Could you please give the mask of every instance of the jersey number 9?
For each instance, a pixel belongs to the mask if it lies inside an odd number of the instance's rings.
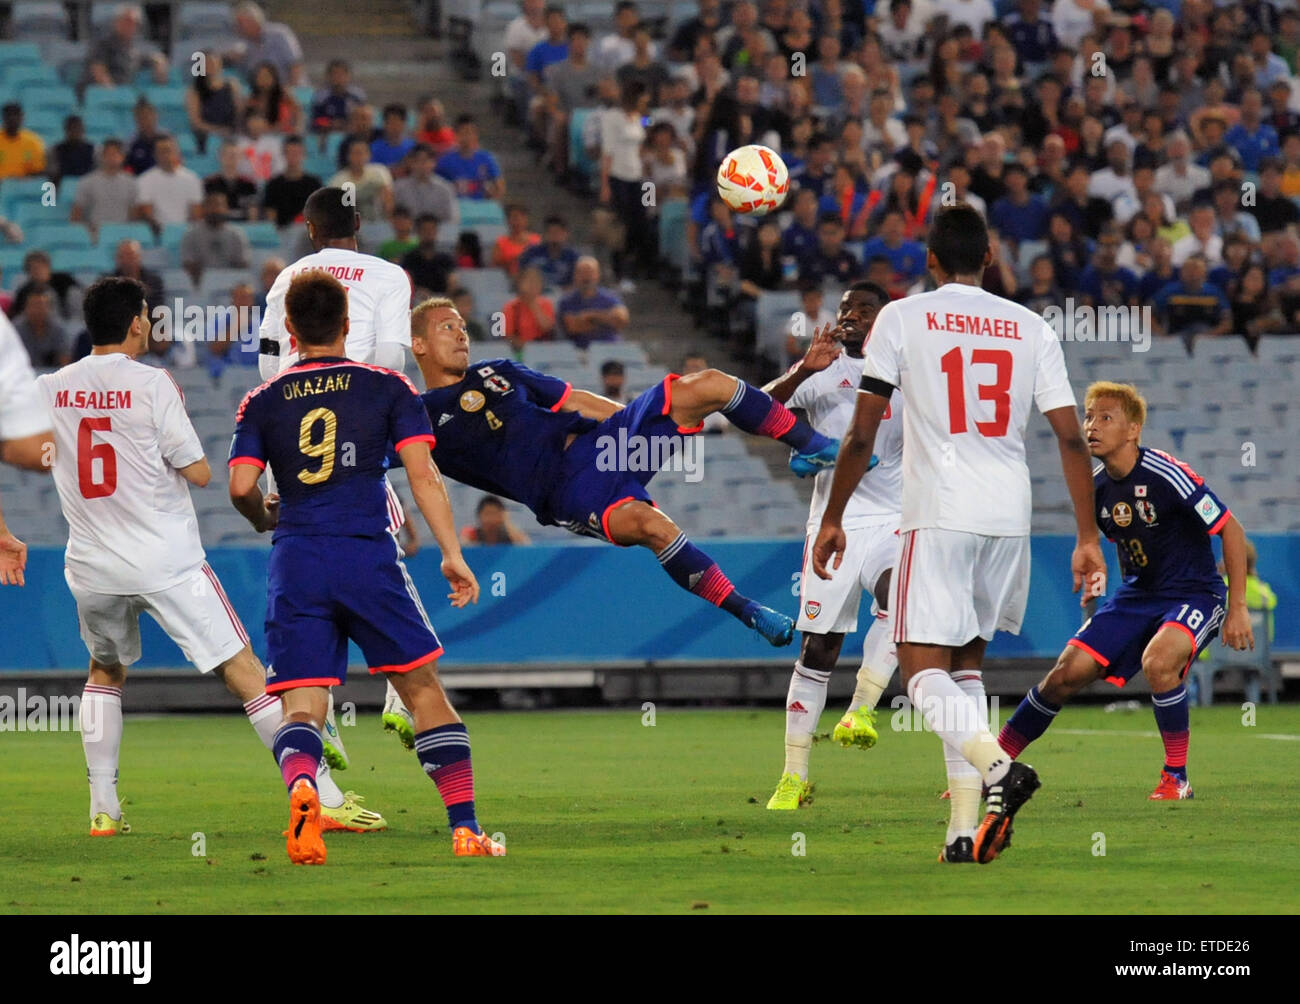
[[[319,484],[329,479],[334,471],[337,424],[337,416],[332,410],[324,408],[316,408],[304,415],[300,425],[299,446],[302,453],[307,456],[320,459],[320,467],[314,471],[303,470],[298,472],[297,477],[303,484],[314,485]],[[323,423],[323,433],[318,441],[313,435],[317,422]]]

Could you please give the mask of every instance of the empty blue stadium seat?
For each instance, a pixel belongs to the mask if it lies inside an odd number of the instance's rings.
[[[69,38],[70,28],[67,11],[64,4],[56,2],[14,2],[12,9],[10,23],[15,36],[23,39],[27,47],[19,49],[24,43],[8,43],[6,48],[11,48],[15,58],[22,57],[26,62],[29,51],[36,50],[36,61],[39,61],[39,51],[33,40],[41,38],[64,39]]]
[[[126,223],[104,223],[98,229],[98,245],[114,250],[120,241],[127,239],[136,240],[147,248],[155,244],[155,237],[152,229],[148,224],[141,222],[130,222]]]
[[[468,229],[480,224],[494,224],[505,225],[506,221],[501,204],[493,200],[458,199],[461,229]]]
[[[25,235],[27,244],[31,247],[49,250],[90,248],[92,244],[91,236],[86,226],[76,223],[53,221],[34,225]]]

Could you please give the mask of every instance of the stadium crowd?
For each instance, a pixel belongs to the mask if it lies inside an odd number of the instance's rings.
[[[861,277],[879,281],[895,298],[924,287],[926,227],[940,204],[963,198],[985,213],[996,238],[985,287],[1034,307],[1153,307],[1156,334],[1263,337],[1300,330],[1300,93],[1296,89],[1300,10],[1265,2],[1102,0],[809,0],[700,0],[683,20],[649,16],[666,5],[620,0],[601,29],[569,18],[564,6],[524,0],[498,40],[509,67],[503,97],[529,145],[557,180],[589,196],[596,241],[609,251],[609,268],[575,245],[568,219],[535,219],[524,200],[511,201],[496,156],[481,146],[477,122],[428,94],[376,110],[342,59],[312,88],[297,37],[251,2],[229,8],[230,45],[199,49],[204,72],[192,75],[185,42],[167,52],[150,38],[141,7],[122,3],[72,67],[60,70],[80,101],[56,123],[49,103],[12,101],[2,108],[0,179],[51,178],[71,207],[65,218],[101,249],[111,239],[112,272],[142,276],[157,303],[204,288],[205,273],[246,275],[219,290],[222,301],[263,298],[279,264],[308,250],[298,222],[305,197],[322,184],[355,184],[364,248],[403,265],[417,294],[452,293],[473,315],[476,335],[506,335],[517,350],[528,341],[567,338],[580,347],[618,338],[631,320],[623,296],[677,261],[689,309],[743,354],[755,348],[756,305],[765,292],[799,291],[802,305],[778,354],[794,356],[827,306],[823,294]],[[7,276],[6,306],[38,363],[78,357],[79,291],[91,270],[59,267],[60,247],[82,248],[81,239],[41,246],[50,229],[37,211],[16,219],[6,196],[3,236],[25,248],[21,277]],[[791,194],[773,217],[736,217],[717,196],[712,180],[726,151],[752,141],[779,149],[791,173]],[[509,290],[492,303],[474,303],[467,271],[498,270]],[[159,358],[182,366],[200,361],[198,353],[160,345]],[[239,344],[210,357],[252,363],[255,352]],[[163,267],[180,263],[187,286],[168,289]],[[121,132],[104,126],[104,110],[118,112]]]

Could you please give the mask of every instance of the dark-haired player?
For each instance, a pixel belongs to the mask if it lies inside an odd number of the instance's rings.
[[[89,673],[80,704],[80,727],[90,789],[90,836],[112,836],[129,832],[117,794],[119,755],[123,733],[122,694],[128,667],[141,657],[140,616],[148,612],[201,673],[214,672],[241,701],[258,736],[270,748],[281,713],[279,698],[264,692],[265,672],[202,547],[188,485],[206,487],[212,474],[178,387],[167,371],[135,361],[147,348],[150,326],[144,286],[132,279],[112,276],[93,283],[84,296],[83,313],[92,346],[90,355],[36,381],[43,409],[52,415],[56,453],[54,480],[69,528],[64,574],[77,606],[81,636],[90,654]]]
[[[1141,670],[1151,687],[1154,712],[1165,750],[1165,764],[1150,800],[1180,800],[1194,797],[1186,771],[1189,731],[1189,703],[1183,679],[1192,662],[1222,629],[1224,644],[1240,651],[1255,644],[1246,603],[1247,545],[1244,530],[1226,506],[1186,463],[1140,443],[1147,405],[1135,386],[1097,381],[1086,391],[1084,429],[1092,456],[1100,461],[1094,469],[1096,523],[1116,547],[1124,582],[1071,639],[1046,677],[1030,691],[999,733],[1000,746],[1015,758],[1048,728],[1066,700],[1100,677],[1120,687]],[[1229,587],[1218,575],[1210,537],[1220,534]]]
[[[1019,633],[1029,592],[1031,498],[1024,435],[1032,405],[1044,413],[1058,439],[1063,470],[1075,511],[1078,539],[1072,562],[1076,590],[1086,576],[1105,570],[1092,508],[1092,472],[1060,345],[1041,315],[981,289],[982,275],[992,260],[985,221],[973,207],[961,202],[937,213],[928,238],[927,267],[939,288],[887,304],[878,314],[868,345],[853,423],[842,445],[812,561],[818,575],[830,579],[845,556],[844,511],[868,465],[882,417],[896,387],[905,397],[901,544],[890,586],[889,603],[902,678],[911,702],[946,746],[955,821],[961,798],[966,820],[939,860],[991,862],[1008,843],[1013,817],[1040,784],[1032,768],[1012,761],[990,734],[981,675],[985,647],[997,630]],[[976,831],[981,780],[988,788],[986,813]],[[965,784],[952,783],[963,761],[971,766]]]
[[[845,634],[855,631],[863,593],[874,599],[879,612],[866,633],[856,687],[850,706],[834,729],[833,738],[844,747],[870,748],[878,740],[873,709],[897,666],[887,605],[890,572],[897,552],[902,479],[902,410],[900,397],[886,411],[875,450],[881,463],[857,485],[844,520],[848,545],[844,567],[829,581],[813,574],[808,558],[830,488],[831,471],[818,473],[809,513],[808,538],[800,581],[800,609],[797,626],[802,638],[787,697],[784,769],[767,809],[795,810],[810,794],[809,761],[813,738],[826,703],[828,682],[839,658]],[[764,387],[772,396],[794,410],[806,412],[809,423],[823,434],[838,438],[846,432],[853,415],[863,363],[862,353],[878,311],[891,299],[885,288],[865,280],[852,283],[841,296],[835,323],[816,332],[805,356],[786,373]]]
[[[456,607],[478,600],[478,584],[462,557],[447,496],[429,451],[435,440],[415,387],[402,374],[348,360],[344,354],[348,327],[347,292],[337,279],[316,270],[295,277],[284,297],[287,327],[297,340],[300,361],[246,396],[239,409],[229,464],[231,501],[259,532],[275,530],[268,574],[267,645],[272,667],[265,689],[282,697],[285,717],[272,746],[292,801],[286,848],[294,863],[324,863],[315,775],[330,687],[345,679],[349,639],[358,645],[372,673],[387,673],[414,717],[416,754],[445,801],[457,856],[500,856],[506,849],[484,834],[476,819],[468,733],[440,686],[434,667],[442,649],[402,561],[396,537],[389,528],[385,479],[389,449],[394,447],[406,466],[414,499],[428,523],[443,554],[442,567]],[[268,464],[279,484],[280,498],[264,497],[257,481]]]
[[[643,454],[681,447],[682,437],[700,432],[705,416],[720,411],[738,428],[785,442],[795,450],[790,467],[802,476],[830,465],[838,444],[810,427],[761,390],[715,369],[666,379],[624,406],[508,360],[494,359],[471,364],[466,324],[449,299],[433,298],[415,307],[411,320],[412,348],[428,389],[422,398],[439,439],[434,455],[441,469],[457,480],[526,505],[540,522],[625,546],[640,545],[654,552],[665,572],[681,587],[730,613],[775,646],[787,645],[793,637],[794,620],[739,593],[714,561],[691,542],[670,517],[652,504],[646,486],[657,470],[650,464],[608,462],[610,446],[640,444]]]
[[[297,347],[285,324],[284,297],[293,278],[308,271],[323,271],[337,279],[348,290],[348,330],[344,354],[354,361],[382,366],[400,372],[405,369],[410,341],[409,317],[412,280],[398,264],[358,251],[357,236],[361,223],[354,199],[341,187],[324,187],[312,193],[302,210],[307,234],[314,251],[283,269],[270,289],[260,329],[259,370],[267,381],[296,361]],[[360,833],[386,827],[383,817],[346,797],[335,806],[336,797],[322,790],[322,797],[329,822]],[[332,696],[325,722],[325,759],[328,766],[343,771],[349,766],[346,750],[334,721]],[[397,731],[409,747],[412,725],[407,715],[400,714],[400,703],[390,683],[382,719],[386,729]],[[386,480],[390,525],[397,532],[405,523],[401,501]]]

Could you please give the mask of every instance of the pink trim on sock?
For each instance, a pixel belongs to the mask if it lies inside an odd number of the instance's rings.
[[[282,776],[287,787],[291,787],[296,779],[300,777],[307,777],[314,787],[318,764],[316,759],[305,753],[295,752],[287,755],[280,764]]]
[[[1162,732],[1161,737],[1165,747],[1165,763],[1171,767],[1186,767],[1189,741],[1189,731],[1181,732]]]
[[[247,714],[251,716],[275,704],[280,699],[274,694],[265,693],[245,703],[244,708]]]
[[[429,775],[437,787],[445,806],[450,807],[474,800],[474,789],[471,759],[467,758],[437,769]]]
[[[716,606],[720,606],[733,591],[735,587],[715,563],[703,572],[700,579],[691,591]]]
[[[1028,744],[1028,740],[1008,725],[1004,725],[997,737],[997,741],[1003,750],[1014,759],[1018,758]]]
[[[777,439],[788,433],[796,422],[794,414],[781,403],[774,400],[768,414],[756,429],[755,434]]]

